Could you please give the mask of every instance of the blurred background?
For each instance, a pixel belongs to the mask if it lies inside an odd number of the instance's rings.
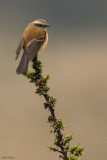
[[[36,87],[28,82],[30,81],[21,75],[16,75],[16,69],[20,60],[14,61],[15,55],[15,51],[25,28],[28,24],[36,19],[41,18],[46,19],[48,23],[52,27],[48,29],[49,39],[47,47],[39,56],[40,60],[44,62],[43,75],[51,74],[50,75],[49,85],[51,89],[49,93],[59,100],[56,105],[56,113],[57,117],[65,121],[66,126],[64,134],[74,134],[74,139],[71,143],[71,145],[80,145],[86,148],[80,160],[96,160],[107,159],[106,149],[107,143],[107,52],[107,0],[56,0],[52,1],[48,0],[21,0],[7,1],[0,1],[0,76],[0,152],[0,159],[3,159],[2,156],[6,156],[15,157],[16,160],[49,159],[54,160],[59,158],[57,153],[50,152],[47,146],[53,144],[53,136],[50,132],[49,126],[45,121],[49,115],[48,111],[44,110],[43,107],[44,99],[35,94]]]

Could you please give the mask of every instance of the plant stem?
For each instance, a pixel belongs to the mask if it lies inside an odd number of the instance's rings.
[[[49,110],[51,115],[49,115],[47,122],[49,123],[51,128],[52,128],[51,132],[53,132],[55,136],[54,139],[54,147],[50,146],[49,145],[50,150],[55,151],[53,152],[58,152],[60,153],[59,158],[62,158],[64,160],[78,160],[79,157],[82,153],[84,149],[84,148],[77,146],[75,146],[71,148],[70,147],[69,143],[73,138],[73,136],[71,135],[64,136],[62,132],[63,129],[64,131],[64,124],[62,120],[56,118],[55,111],[55,105],[57,100],[51,96],[50,96],[48,92],[50,89],[47,85],[47,83],[49,79],[49,75],[48,75],[45,77],[42,76],[42,62],[38,60],[38,53],[33,60],[32,62],[33,62],[32,66],[34,70],[35,71],[30,71],[28,70],[26,77],[30,79],[30,82],[35,84],[37,88],[36,89],[36,93],[40,95],[40,96],[44,96],[46,102],[44,104],[44,109],[48,109]]]

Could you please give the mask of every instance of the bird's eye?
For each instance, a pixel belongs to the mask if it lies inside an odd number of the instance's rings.
[[[37,24],[38,27],[43,27],[43,25],[41,24]]]

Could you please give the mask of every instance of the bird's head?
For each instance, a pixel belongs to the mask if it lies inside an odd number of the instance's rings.
[[[34,21],[31,23],[37,27],[45,29],[46,27],[50,27],[45,20],[41,19],[38,19]]]

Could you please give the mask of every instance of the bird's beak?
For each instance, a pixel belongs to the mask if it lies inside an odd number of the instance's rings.
[[[48,25],[47,25],[46,27],[52,27]]]

